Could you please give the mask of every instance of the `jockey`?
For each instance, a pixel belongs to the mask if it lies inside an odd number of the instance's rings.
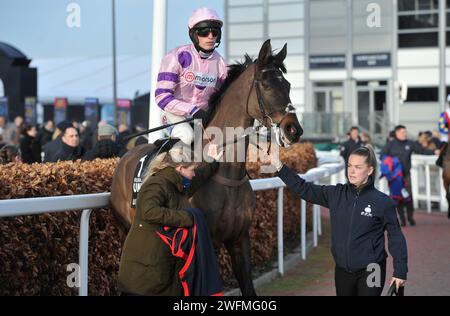
[[[450,107],[448,109],[440,114],[439,123],[439,131],[441,135],[441,139],[439,139],[443,142],[447,142],[448,140],[448,135],[450,123]],[[449,104],[450,105],[450,93],[447,97],[447,104]]]
[[[224,59],[215,49],[219,46],[221,38],[221,29],[223,22],[214,10],[207,8],[199,8],[193,12],[188,22],[189,34],[192,44],[177,47],[168,53],[162,60],[156,86],[155,96],[158,106],[165,112],[163,118],[168,124],[179,122],[191,117],[205,121],[207,117],[209,97],[222,86],[227,74],[227,67]],[[194,138],[193,129],[189,123],[183,123],[172,127],[171,136],[180,139],[183,143],[190,145]]]
[[[444,143],[444,144],[445,145],[441,146],[441,151],[438,159],[435,164],[442,168],[443,156],[444,156],[447,149],[448,144],[449,131],[450,123],[450,93],[447,97],[447,103],[449,106],[446,111],[445,111],[440,114],[439,123],[439,131],[441,135],[440,141]]]

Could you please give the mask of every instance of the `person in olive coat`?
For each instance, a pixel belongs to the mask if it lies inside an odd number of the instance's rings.
[[[120,263],[118,281],[118,289],[124,295],[148,295],[183,296],[183,289],[178,274],[183,264],[181,259],[173,256],[169,248],[156,233],[162,227],[166,226],[187,228],[193,226],[193,217],[184,209],[193,207],[188,200],[196,191],[218,168],[218,162],[201,164],[190,161],[188,154],[178,146],[168,152],[160,155],[151,163],[146,177],[138,194],[136,210],[136,214],[124,244]],[[209,156],[219,160],[216,146],[213,154],[211,150]]]

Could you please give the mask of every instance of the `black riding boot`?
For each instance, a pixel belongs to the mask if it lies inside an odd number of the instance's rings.
[[[411,227],[416,225],[416,223],[413,217],[414,210],[412,202],[407,204],[406,203],[407,215],[408,221]]]
[[[401,227],[402,226],[406,226],[406,222],[404,209],[405,205],[401,203],[400,202],[397,206],[397,211],[399,218]]]

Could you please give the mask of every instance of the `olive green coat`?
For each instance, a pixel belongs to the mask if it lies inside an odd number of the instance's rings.
[[[172,167],[165,168],[146,180],[142,186],[138,195],[135,218],[126,239],[123,247],[118,279],[118,291],[141,295],[183,295],[183,290],[178,275],[183,263],[182,259],[172,256],[170,249],[156,233],[162,226],[181,227],[191,227],[193,223],[192,215],[182,209],[192,207],[188,200],[195,192],[218,168],[218,163],[205,164],[195,170],[195,176],[188,191],[183,189],[181,175]]]

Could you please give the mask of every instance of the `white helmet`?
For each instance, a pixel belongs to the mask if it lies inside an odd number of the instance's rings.
[[[204,7],[194,10],[190,18],[189,17],[188,25],[189,29],[191,29],[201,22],[215,22],[217,23],[215,24],[222,28],[223,22],[220,18],[215,10],[208,8]]]

